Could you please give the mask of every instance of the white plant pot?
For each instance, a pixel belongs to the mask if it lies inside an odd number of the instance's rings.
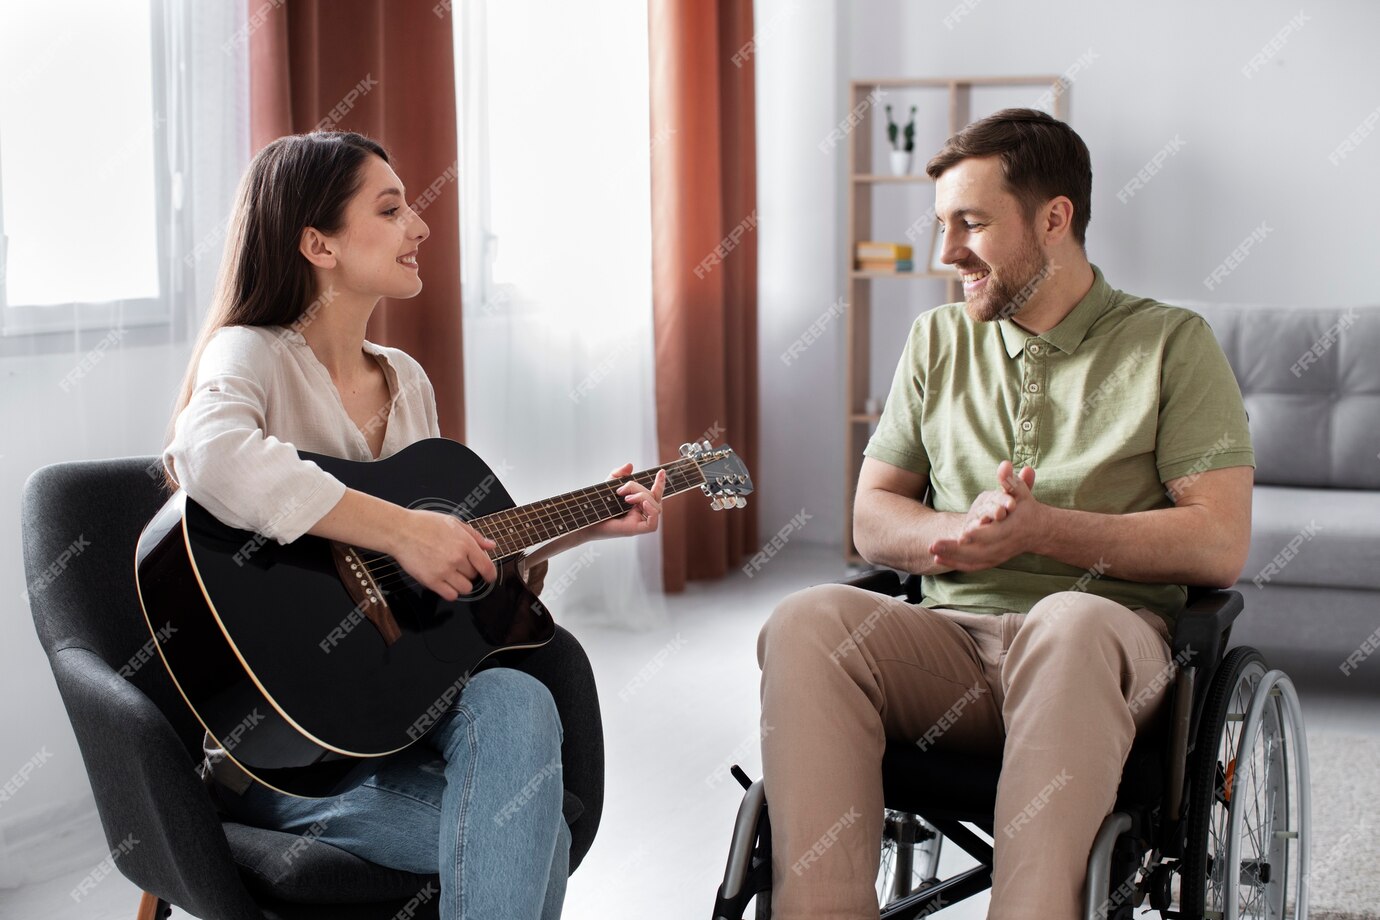
[[[891,168],[894,175],[905,175],[909,174],[913,156],[912,152],[893,150],[890,153],[890,158]]]

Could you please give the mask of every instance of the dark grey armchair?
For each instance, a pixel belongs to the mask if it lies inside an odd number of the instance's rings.
[[[167,916],[171,904],[205,920],[381,920],[400,914],[418,918],[437,918],[438,879],[384,868],[316,840],[285,864],[281,857],[298,839],[291,835],[222,821],[194,770],[201,757],[202,728],[180,696],[158,658],[139,655],[150,637],[134,587],[134,545],[143,526],[165,499],[154,457],[55,464],[33,473],[25,487],[22,517],[25,563],[33,617],[82,752],[107,841],[113,849],[132,834],[140,843],[119,858],[117,868],[144,891],[139,920]],[[603,804],[604,753],[600,711],[591,667],[578,641],[560,627],[550,645],[503,661],[536,676],[552,690],[564,727],[565,814],[572,831],[570,872],[579,865],[597,832]]]

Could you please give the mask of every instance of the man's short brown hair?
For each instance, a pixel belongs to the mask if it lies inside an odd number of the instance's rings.
[[[1024,108],[1012,108],[1001,110],[969,125],[948,140],[940,151],[927,164],[926,173],[936,180],[949,168],[964,159],[993,156],[1000,158],[1007,188],[1021,203],[1029,220],[1040,205],[1057,196],[1067,196],[1073,204],[1072,231],[1080,246],[1085,248],[1085,232],[1089,221],[1092,176],[1089,152],[1082,139],[1066,124],[1039,110]]]

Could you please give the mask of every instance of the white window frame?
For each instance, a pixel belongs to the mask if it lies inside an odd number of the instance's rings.
[[[150,298],[40,305],[10,305],[6,297],[6,284],[0,284],[0,339],[8,339],[141,326],[168,326],[174,321],[174,307],[190,288],[190,266],[180,257],[190,236],[190,210],[184,206],[186,179],[186,94],[177,76],[186,73],[187,17],[182,0],[149,0],[151,15],[151,78],[153,95],[154,169],[159,296]],[[0,182],[0,282],[5,276],[7,253],[3,211],[3,182]]]

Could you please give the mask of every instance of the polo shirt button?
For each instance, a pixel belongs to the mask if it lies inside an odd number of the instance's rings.
[[[1028,386],[1028,391],[1032,393],[1038,392],[1039,388],[1038,383],[1031,382]]]
[[[1025,431],[1030,431],[1033,427],[1033,423],[1028,420],[1023,422],[1021,427]]]
[[[1038,344],[1033,343],[1029,345],[1029,350],[1031,354],[1039,354],[1040,348]]]

